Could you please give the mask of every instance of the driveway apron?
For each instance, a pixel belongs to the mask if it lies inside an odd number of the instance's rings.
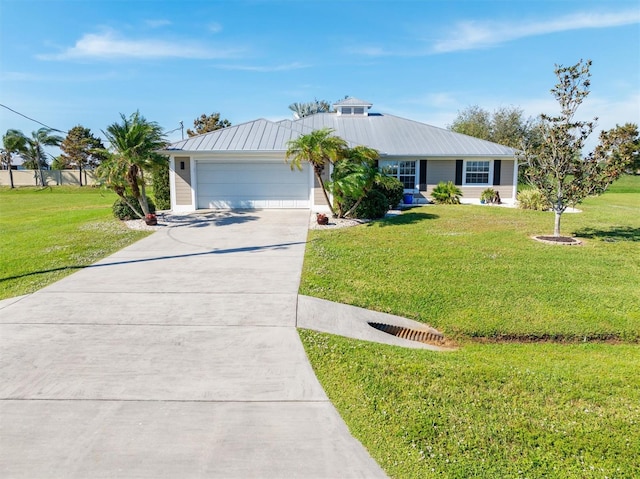
[[[105,477],[168,478],[295,478],[387,477],[365,450],[351,435],[322,390],[308,362],[296,331],[296,302],[307,232],[309,211],[269,210],[261,211],[219,211],[186,216],[133,245],[38,292],[0,307],[0,478],[101,478]]]

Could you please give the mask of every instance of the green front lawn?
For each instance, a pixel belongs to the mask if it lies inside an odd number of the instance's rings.
[[[148,232],[130,230],[113,217],[111,207],[116,198],[114,193],[89,187],[15,188],[1,187],[0,193],[0,299],[33,292],[146,236]]]
[[[397,217],[354,228],[330,231],[310,231],[300,293],[408,317],[430,324],[453,339],[470,337],[538,339],[619,339],[640,340],[640,253],[640,177],[626,177],[603,197],[590,199],[580,206],[584,213],[563,215],[563,232],[581,237],[585,244],[578,247],[548,245],[531,240],[531,235],[551,233],[553,229],[553,213],[487,206],[455,205],[433,205],[413,209]]]
[[[579,247],[546,245],[530,240],[531,235],[553,231],[552,214],[485,206],[431,206],[413,209],[400,217],[350,229],[310,232],[300,293],[410,317],[437,327],[460,344],[458,351],[441,353],[374,344],[308,331],[299,332],[311,362],[324,388],[354,434],[392,478],[440,477],[619,478],[640,477],[640,253],[640,177],[625,177],[602,197],[590,199],[580,206],[584,213],[564,215],[563,232],[580,236],[586,243]]]

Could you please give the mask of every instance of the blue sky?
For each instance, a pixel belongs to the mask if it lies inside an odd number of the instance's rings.
[[[636,1],[513,0],[497,1],[469,0],[380,0],[198,1],[182,0],[61,1],[0,0],[0,103],[61,131],[80,124],[99,134],[110,124],[136,110],[171,131],[183,120],[186,130],[200,114],[218,112],[234,124],[261,118],[276,120],[291,117],[288,104],[316,99],[335,101],[350,95],[372,102],[374,111],[389,113],[442,127],[449,125],[459,111],[474,103],[489,110],[504,106],[520,106],[527,116],[555,112],[555,103],[549,92],[555,83],[554,64],[572,65],[582,58],[593,60],[591,93],[578,114],[587,120],[597,116],[600,129],[628,122],[640,123],[640,3]],[[0,133],[15,127],[28,134],[41,126],[0,107]],[[180,130],[168,135],[173,140],[180,140]]]

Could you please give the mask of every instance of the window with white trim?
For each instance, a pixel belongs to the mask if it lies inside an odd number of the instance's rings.
[[[465,161],[464,178],[464,185],[490,185],[491,162],[489,161]]]
[[[415,189],[416,179],[416,161],[379,161],[379,170],[390,176],[395,177],[402,183],[405,189],[411,190]]]

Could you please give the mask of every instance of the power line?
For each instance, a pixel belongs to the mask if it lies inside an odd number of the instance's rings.
[[[68,132],[63,130],[53,128],[41,122],[19,112],[3,104],[0,104],[0,106],[5,108],[16,114],[17,114],[29,120],[39,124],[53,131],[68,134]]]

